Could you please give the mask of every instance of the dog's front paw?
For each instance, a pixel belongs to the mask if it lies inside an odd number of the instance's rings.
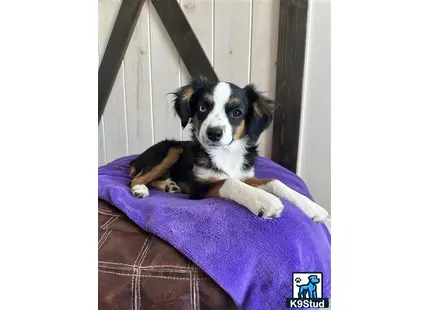
[[[320,206],[316,204],[317,208],[314,213],[312,217],[312,219],[316,222],[322,222],[326,220],[329,216],[329,214],[325,209]]]
[[[310,218],[316,222],[322,222],[328,218],[329,216],[328,212],[325,209],[306,197],[300,204],[302,208],[301,208]]]
[[[132,192],[133,196],[137,197],[138,198],[143,198],[149,196],[149,191],[146,185],[143,184],[133,185]]]
[[[256,202],[256,206],[255,208],[256,212],[255,214],[259,217],[261,217],[265,219],[271,219],[275,218],[280,217],[281,214],[284,208],[284,206],[279,198],[273,195],[268,193],[264,193],[258,197],[258,199]]]

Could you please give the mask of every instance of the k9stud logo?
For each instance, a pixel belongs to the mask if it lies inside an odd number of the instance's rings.
[[[322,273],[315,272],[313,273],[307,273],[297,272],[292,274],[293,280],[293,298],[288,298],[286,302],[287,308],[314,308],[318,309],[323,308],[328,308],[329,302],[328,298],[323,298],[322,294],[323,290],[323,277]]]

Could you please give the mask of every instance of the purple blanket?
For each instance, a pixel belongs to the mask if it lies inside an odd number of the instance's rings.
[[[189,200],[185,194],[170,194],[150,189],[150,197],[138,199],[132,196],[127,185],[130,180],[128,173],[129,164],[136,155],[117,159],[109,164],[99,168],[98,185],[98,195],[121,210],[133,221],[143,229],[165,240],[196,264],[221,286],[233,299],[240,309],[253,309],[257,310],[286,309],[286,298],[291,298],[293,293],[292,272],[323,272],[323,298],[330,298],[331,285],[331,236],[325,225],[313,222],[301,210],[284,200],[285,208],[280,218],[269,220],[258,218],[245,208],[233,202],[222,199]],[[265,158],[260,157],[257,161],[256,170],[256,177],[278,179],[299,192],[311,198],[306,185],[298,176]]]

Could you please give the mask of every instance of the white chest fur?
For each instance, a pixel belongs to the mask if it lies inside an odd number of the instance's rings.
[[[210,178],[219,179],[232,178],[239,179],[248,178],[254,176],[254,169],[245,171],[243,169],[245,150],[246,141],[238,140],[240,141],[234,141],[229,147],[212,149],[207,151],[214,165],[226,173],[222,173],[200,167],[195,165],[193,170],[194,174],[197,178],[206,179],[212,179]]]

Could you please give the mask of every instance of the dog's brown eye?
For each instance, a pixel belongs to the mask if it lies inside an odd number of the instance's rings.
[[[204,112],[208,109],[207,108],[206,105],[202,105],[199,107],[199,111]]]
[[[242,116],[242,112],[238,109],[237,109],[233,111],[232,114],[233,117],[238,118]]]

